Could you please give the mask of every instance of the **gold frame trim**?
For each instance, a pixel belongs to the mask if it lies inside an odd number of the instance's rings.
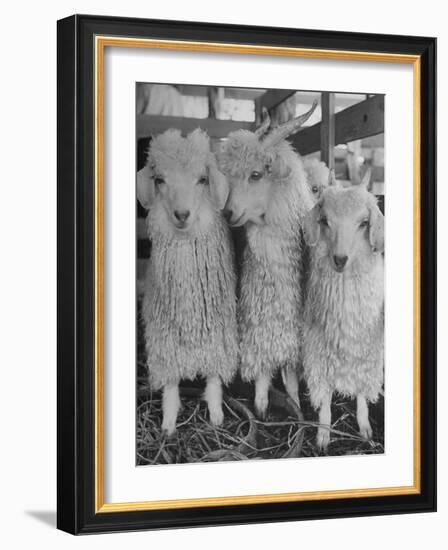
[[[421,342],[420,325],[421,308],[420,279],[421,224],[420,209],[420,173],[421,155],[420,132],[421,119],[420,110],[421,64],[420,56],[395,54],[281,47],[169,40],[165,40],[96,36],[94,45],[95,63],[95,350],[95,366],[95,513],[123,512],[270,503],[293,502],[401,495],[421,494],[421,463],[420,448],[421,436],[420,413],[421,402],[420,377],[420,346]],[[108,503],[104,501],[104,309],[104,88],[104,55],[106,47],[145,48],[168,50],[255,55],[281,56],[322,59],[413,64],[413,157],[414,241],[413,284],[414,310],[414,380],[413,435],[414,481],[412,486],[389,487],[293,493],[286,493],[136,502]]]

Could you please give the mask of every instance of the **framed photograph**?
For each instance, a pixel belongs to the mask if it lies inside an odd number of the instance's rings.
[[[74,534],[434,511],[436,507],[436,228],[435,39],[76,15],[58,22],[58,528]]]

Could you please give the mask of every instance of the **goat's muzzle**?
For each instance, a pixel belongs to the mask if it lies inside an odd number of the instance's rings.
[[[188,210],[181,210],[183,211],[178,210],[174,210],[174,215],[177,220],[182,223],[185,223],[189,217],[190,215],[190,211]]]
[[[348,256],[344,255],[333,255],[333,260],[336,271],[341,272],[343,271],[346,265],[348,260]]]
[[[233,212],[231,209],[225,208],[223,211],[223,215],[226,221],[229,223],[233,216]]]

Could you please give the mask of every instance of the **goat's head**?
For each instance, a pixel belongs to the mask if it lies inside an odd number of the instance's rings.
[[[324,189],[331,185],[337,185],[335,178],[334,170],[330,170],[325,163],[315,158],[304,160],[304,166],[307,177],[307,182],[315,203],[321,196]]]
[[[220,168],[228,179],[230,190],[225,212],[231,226],[241,226],[248,222],[259,224],[265,223],[265,217],[276,186],[289,176],[291,170],[289,161],[294,154],[284,139],[295,133],[313,113],[316,107],[316,101],[310,110],[304,114],[282,125],[270,130],[270,122],[268,112],[264,110],[264,119],[261,126],[254,132],[243,130],[230,133],[218,156]]]
[[[202,213],[209,213],[212,208],[220,210],[224,207],[228,193],[228,186],[225,178],[218,170],[214,156],[210,151],[209,137],[202,130],[197,129],[184,138],[178,130],[169,130],[153,139],[150,146],[146,166],[137,173],[137,197],[142,206],[149,210],[157,206],[162,208],[165,216],[178,231],[187,232]]]
[[[377,205],[375,197],[366,190],[370,175],[368,173],[361,184],[347,188],[332,186],[324,190],[320,199],[306,217],[304,225],[304,233],[307,244],[311,246],[318,245],[321,255],[327,257],[334,270],[341,273],[348,267],[355,258],[373,253],[381,253],[384,249],[384,218]]]

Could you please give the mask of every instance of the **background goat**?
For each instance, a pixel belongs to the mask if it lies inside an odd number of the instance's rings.
[[[330,185],[334,184],[335,176],[333,170],[330,171],[326,164],[316,158],[313,157],[304,159],[304,166],[307,177],[308,184],[313,197],[317,201],[321,196],[324,189]]]

